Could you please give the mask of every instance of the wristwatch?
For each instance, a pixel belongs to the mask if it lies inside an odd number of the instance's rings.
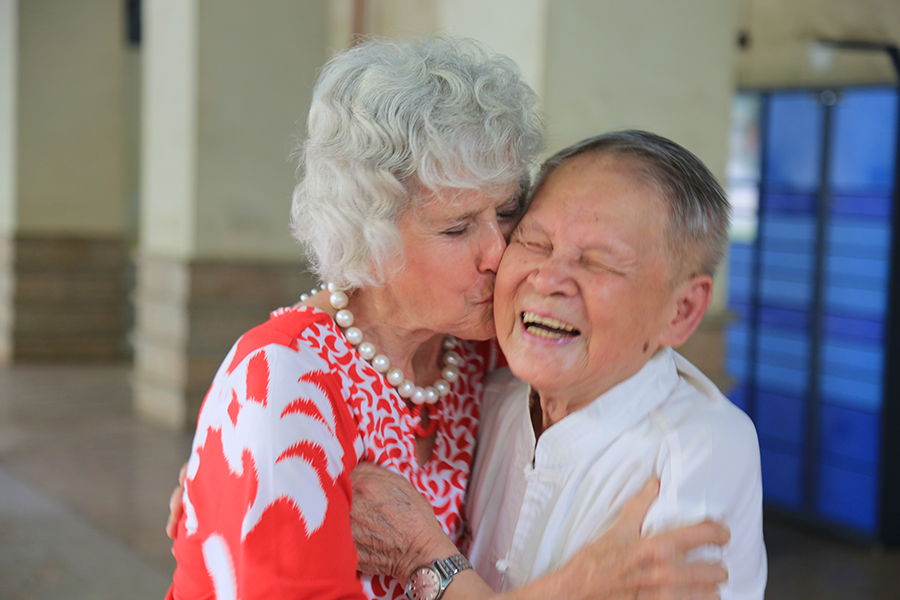
[[[466,557],[461,554],[457,554],[448,558],[436,560],[429,565],[424,565],[416,568],[410,577],[405,590],[406,597],[410,600],[439,600],[455,575],[461,571],[473,568]]]

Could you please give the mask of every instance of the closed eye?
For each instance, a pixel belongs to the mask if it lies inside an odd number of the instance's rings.
[[[521,209],[519,201],[512,201],[506,203],[497,210],[497,218],[500,220],[516,220],[520,217]]]
[[[594,272],[604,272],[616,274],[623,274],[623,271],[614,267],[607,263],[593,260],[582,260],[581,264],[587,269]]]
[[[467,223],[463,225],[458,226],[442,231],[441,234],[442,235],[453,237],[461,236],[467,232],[469,227]]]
[[[548,254],[552,253],[552,247],[548,244],[531,240],[526,240],[518,239],[514,241],[529,251],[544,254]]]

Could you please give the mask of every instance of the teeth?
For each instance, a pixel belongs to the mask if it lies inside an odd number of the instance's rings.
[[[560,339],[567,336],[561,333],[550,331],[536,327],[530,326],[526,326],[526,330],[533,335],[550,339]]]
[[[523,313],[523,321],[529,331],[537,330],[539,328],[529,328],[528,325],[533,324],[537,324],[567,332],[571,332],[575,330],[573,326],[555,319],[547,317],[543,317],[531,312],[527,311]],[[544,330],[540,330],[551,335],[553,332],[547,332]],[[554,333],[553,337],[557,337]]]

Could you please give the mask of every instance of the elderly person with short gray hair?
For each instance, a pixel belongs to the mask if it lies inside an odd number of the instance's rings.
[[[536,99],[512,62],[463,40],[429,39],[418,42],[370,41],[335,57],[324,67],[316,86],[309,116],[303,178],[295,190],[292,217],[294,235],[309,248],[315,273],[325,282],[295,306],[275,311],[267,322],[242,335],[225,359],[201,408],[183,492],[184,512],[177,524],[174,549],[178,564],[168,598],[400,598],[412,568],[398,562],[383,575],[359,577],[351,520],[351,471],[364,460],[397,473],[428,501],[428,519],[435,517],[451,543],[462,541],[464,498],[474,452],[485,373],[503,360],[494,344],[493,297],[496,272],[509,236],[521,216],[529,170],[540,147],[540,123],[535,110]],[[722,537],[721,530],[711,524],[657,540],[598,545],[580,556],[583,574],[561,572],[515,595],[525,597],[613,597],[596,591],[651,588],[647,561],[633,560],[634,568],[614,570],[603,566],[631,557],[652,555],[656,543],[683,550]],[[473,598],[491,595],[461,554],[431,556],[430,573],[439,575],[434,591],[415,579],[406,590],[414,598]],[[662,556],[648,562],[689,585],[721,577],[682,569],[675,560]]]
[[[721,558],[730,575],[719,591],[713,583],[705,592],[726,599],[763,600],[768,566],[762,532],[762,497],[758,443],[753,424],[695,367],[673,350],[694,333],[710,302],[714,272],[726,248],[730,208],[723,190],[699,159],[674,142],[643,131],[623,131],[593,137],[557,153],[544,164],[532,194],[533,202],[514,232],[499,269],[495,289],[495,321],[499,343],[510,366],[487,377],[477,455],[469,487],[467,512],[474,535],[468,556],[478,573],[496,590],[510,590],[563,567],[580,549],[610,530],[617,515],[629,512],[626,503],[652,474],[660,479],[660,493],[641,526],[644,536],[706,518],[722,519],[730,528],[731,541],[723,550],[705,548],[700,556]],[[391,504],[403,497],[403,486],[387,479],[362,487],[356,503],[372,502],[382,521],[392,518]],[[413,520],[406,509],[396,529],[404,531]],[[389,546],[390,534],[381,528],[382,546]],[[452,551],[446,545],[428,549],[430,553]],[[392,486],[389,494],[379,490],[386,482]]]

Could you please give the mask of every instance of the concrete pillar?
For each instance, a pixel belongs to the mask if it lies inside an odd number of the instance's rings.
[[[326,0],[251,2],[239,0],[144,0],[141,202],[137,271],[135,351],[135,398],[137,411],[150,419],[177,427],[192,425],[215,370],[238,335],[267,318],[269,310],[295,302],[313,283],[306,273],[301,248],[289,237],[288,216],[296,162],[289,154],[303,134],[315,73],[327,57],[328,13]]]
[[[11,361],[13,342],[13,327],[14,279],[13,272],[12,239],[15,229],[16,203],[16,124],[18,53],[18,0],[0,0],[0,366]]]
[[[117,0],[1,0],[0,5],[0,243],[0,360],[109,359],[126,357],[128,237],[124,218],[127,186],[126,83],[130,53],[123,35],[123,4]]]

